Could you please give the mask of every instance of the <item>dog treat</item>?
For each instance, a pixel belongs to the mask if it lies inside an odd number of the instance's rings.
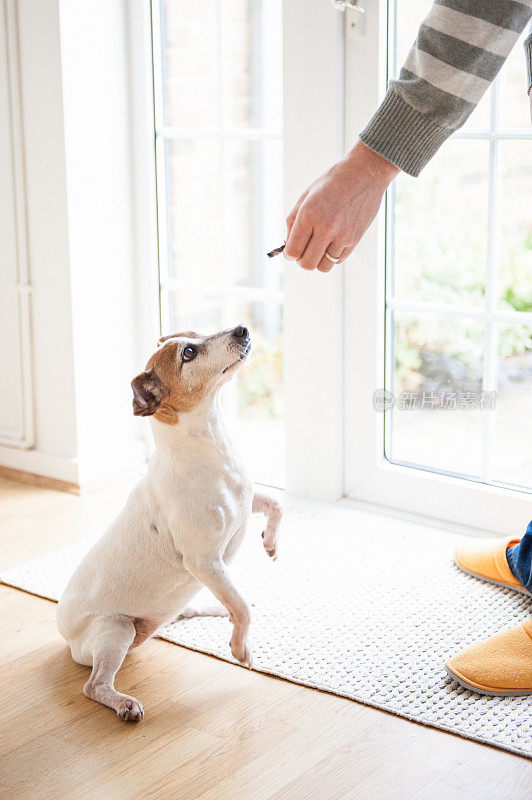
[[[282,253],[285,247],[285,244],[281,245],[283,246],[278,247],[267,253],[267,257],[271,258],[278,255]]]

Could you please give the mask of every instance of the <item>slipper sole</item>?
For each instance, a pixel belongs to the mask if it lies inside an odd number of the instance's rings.
[[[493,585],[498,586],[502,588],[506,588],[522,594],[528,597],[532,596],[532,593],[523,587],[516,586],[501,581],[497,581],[484,576],[473,572],[466,569],[459,564],[455,561],[456,566],[463,572],[466,574],[489,583]]]
[[[445,670],[452,679],[460,684],[461,686],[470,691],[480,694],[497,697],[518,696],[527,696],[532,695],[532,689],[512,691],[513,690],[507,690],[495,691],[477,687],[469,683],[457,675],[446,665],[444,665]]]

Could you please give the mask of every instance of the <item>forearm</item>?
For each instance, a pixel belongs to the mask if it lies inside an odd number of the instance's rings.
[[[391,81],[385,99],[360,137],[368,147],[409,174],[417,176],[445,140],[466,121],[495,77],[532,14],[532,0],[517,2],[511,0],[436,0],[429,14],[422,24],[415,42],[397,80]]]

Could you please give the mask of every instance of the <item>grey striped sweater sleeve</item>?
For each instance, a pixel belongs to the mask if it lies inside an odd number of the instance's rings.
[[[532,14],[532,0],[436,0],[419,30],[417,38],[397,79],[391,80],[384,101],[359,137],[366,145],[410,175],[417,176],[447,138],[464,124],[495,77]]]

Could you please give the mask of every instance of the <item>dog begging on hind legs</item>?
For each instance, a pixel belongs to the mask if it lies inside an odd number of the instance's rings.
[[[160,626],[174,619],[208,614],[228,615],[232,624],[231,651],[236,659],[251,669],[253,658],[249,640],[250,608],[232,581],[228,568],[242,541],[252,511],[266,514],[267,522],[263,537],[265,551],[274,560],[277,555],[277,539],[282,511],[277,501],[256,493],[225,430],[221,415],[219,389],[234,376],[247,357],[251,348],[248,330],[241,326],[206,337],[188,331],[161,338],[144,371],[132,380],[134,414],[151,418],[155,449],[146,474],[133,490],[120,514],[81,562],[71,578],[57,608],[58,629],[69,644],[74,661],[93,668],[83,693],[89,698],[110,707],[124,720],[141,720],[145,713],[138,699],[118,692],[114,686],[115,677],[128,652],[154,634]],[[188,605],[204,585],[222,605],[204,610]]]

